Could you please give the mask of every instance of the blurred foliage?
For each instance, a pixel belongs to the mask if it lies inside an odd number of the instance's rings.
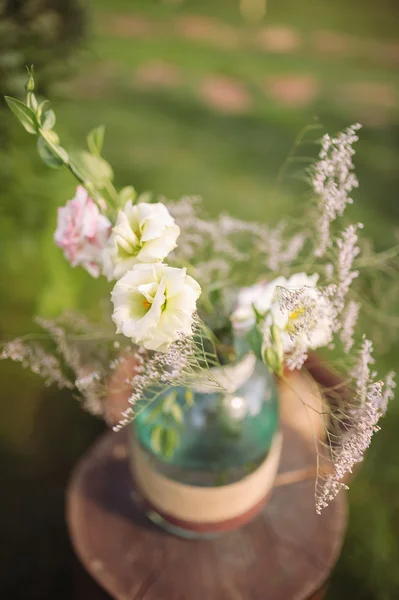
[[[84,38],[86,27],[86,14],[80,0],[0,0],[0,96],[8,95],[21,96],[26,78],[25,66],[34,64],[38,72],[39,91],[44,89],[52,81],[66,70],[68,58],[77,45],[81,43]]]

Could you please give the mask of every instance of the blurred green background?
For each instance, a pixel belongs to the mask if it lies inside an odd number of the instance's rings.
[[[240,0],[93,0],[88,4],[76,1],[4,1],[0,3],[0,83],[2,93],[21,94],[25,62],[37,64],[41,89],[52,99],[58,118],[57,129],[66,148],[82,145],[87,131],[102,122],[107,128],[104,156],[114,165],[117,185],[133,184],[139,191],[150,189],[172,198],[191,193],[201,194],[210,213],[226,210],[244,218],[273,222],[294,210],[298,199],[289,180],[276,201],[274,193],[276,174],[302,127],[316,122],[331,133],[359,120],[364,126],[357,148],[356,166],[361,185],[350,217],[365,223],[366,231],[380,250],[392,244],[399,233],[399,7],[396,0]],[[71,577],[72,555],[63,518],[65,486],[71,469],[104,425],[83,413],[69,394],[43,388],[41,380],[10,362],[0,364],[2,402],[0,424],[1,479],[0,490],[0,597],[47,600],[74,598]],[[30,332],[33,315],[57,314],[61,309],[78,307],[94,313],[105,283],[94,281],[83,271],[72,270],[52,242],[57,207],[73,196],[74,183],[67,172],[47,170],[37,157],[34,143],[2,105],[0,109],[0,340]],[[329,590],[329,599],[388,600],[399,598],[399,408],[394,403],[349,494],[351,515],[346,541]],[[398,344],[383,359],[381,367],[398,369]]]

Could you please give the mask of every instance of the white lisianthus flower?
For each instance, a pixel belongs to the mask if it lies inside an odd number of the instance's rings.
[[[186,274],[186,269],[173,268],[161,263],[147,264],[137,264],[122,277],[116,284],[112,292],[111,297],[114,307],[112,318],[117,327],[117,333],[121,333],[128,337],[135,343],[149,350],[166,351],[171,343],[177,340],[180,334],[188,336],[192,334],[193,315],[196,309],[196,303],[201,291],[199,284],[191,277]]]
[[[152,204],[144,202],[134,205],[128,200],[123,210],[119,211],[116,223],[113,229],[107,246],[103,254],[103,271],[109,280],[118,279],[138,263],[153,263],[164,260],[167,256],[176,246],[176,241],[180,233],[180,229],[176,224],[165,205],[161,203]]]
[[[265,323],[267,332],[268,320],[273,323],[282,331],[281,340],[284,354],[290,352],[299,346],[304,349],[315,349],[326,345],[330,343],[333,331],[333,308],[330,302],[317,287],[318,275],[314,274],[309,276],[304,273],[297,273],[289,278],[279,277],[270,283],[273,288],[273,299],[270,309],[269,317]]]
[[[273,354],[267,353],[277,366],[284,357],[291,356],[291,364],[300,366],[306,358],[306,354],[309,349],[315,349],[330,344],[333,335],[334,311],[331,302],[317,287],[318,275],[314,274],[309,276],[304,273],[298,273],[289,278],[279,277],[269,282],[262,282],[248,288],[244,288],[239,292],[236,308],[231,318],[235,329],[239,331],[248,331],[258,323],[263,338],[262,351],[263,357],[269,348],[274,348]]]
[[[240,288],[235,309],[231,317],[234,327],[241,330],[249,330],[256,324],[256,315],[254,310],[254,306],[258,312],[262,314],[270,309],[274,289],[270,288],[268,282],[260,282],[248,287]]]
[[[265,281],[259,282],[249,287],[240,288],[235,309],[231,317],[234,327],[241,330],[249,330],[256,324],[256,313],[263,315],[267,313],[272,307],[275,297],[276,288],[283,285],[288,281],[283,277],[279,277],[269,282]]]
[[[89,195],[85,188],[78,186],[74,198],[58,209],[57,228],[54,235],[55,243],[64,250],[65,257],[73,267],[80,265],[86,269],[93,277],[98,277],[100,273],[101,257],[102,252],[107,243],[111,229],[111,223],[99,210],[93,199]]]

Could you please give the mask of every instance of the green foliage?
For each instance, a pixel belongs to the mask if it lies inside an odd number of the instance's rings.
[[[117,201],[117,206],[122,207],[126,204],[126,202],[130,200],[133,203],[140,200],[140,196],[139,198],[137,198],[137,194],[135,190],[132,186],[125,186],[119,193],[119,195]]]
[[[37,142],[37,147],[39,156],[46,165],[51,168],[58,168],[63,166],[65,161],[59,155],[53,151],[46,141],[42,138],[39,138]],[[62,150],[58,147],[58,153]]]
[[[11,94],[21,98],[23,91],[25,65],[33,63],[37,66],[40,76],[38,88],[41,93],[45,91],[54,80],[67,72],[68,62],[76,47],[82,44],[86,31],[86,17],[84,3],[80,0],[3,0],[0,4],[0,96]]]
[[[50,130],[54,128],[56,121],[56,119],[54,111],[50,109],[48,109],[43,112],[40,119],[41,126],[43,130]]]
[[[112,184],[113,172],[108,162],[100,156],[104,137],[104,126],[99,126],[88,134],[87,140],[90,152],[79,150],[69,153],[61,146],[58,134],[53,129],[56,123],[56,116],[53,110],[49,108],[47,99],[39,104],[33,92],[35,88],[35,83],[32,66],[28,71],[28,79],[25,86],[26,92],[26,103],[11,97],[6,96],[6,101],[9,107],[27,132],[38,136],[37,148],[39,155],[45,164],[52,168],[66,167],[87,190],[103,211],[115,212],[122,201],[120,197]],[[128,187],[122,190],[123,198],[129,195],[133,201],[136,197],[133,188]]]
[[[37,134],[39,126],[35,112],[30,108],[22,102],[16,99],[6,96],[5,97],[6,103],[23,126],[27,132],[33,134]]]
[[[262,359],[262,348],[263,336],[259,329],[258,325],[256,323],[253,328],[249,332],[247,336],[247,340],[251,348],[254,353],[258,358]]]
[[[158,454],[162,455],[167,458],[170,458],[174,453],[179,443],[179,435],[177,431],[172,427],[165,426],[161,425],[156,425],[153,429],[151,435],[151,444],[154,451]]]
[[[89,181],[93,186],[99,190],[101,190],[106,187],[107,183],[112,181],[113,177],[113,172],[111,166],[103,159],[100,156],[91,154],[85,151],[74,151],[70,153],[70,163],[74,173],[82,182]]]
[[[87,140],[88,147],[92,155],[100,156],[102,149],[104,140],[105,128],[102,124],[101,126],[97,127],[88,133]]]
[[[265,364],[272,373],[277,373],[278,375],[282,375],[283,369],[283,364],[276,351],[274,347],[270,346],[266,346],[262,354],[262,358]]]
[[[271,338],[270,341],[270,345],[266,346],[261,353],[262,359],[265,364],[269,369],[272,373],[276,373],[277,375],[282,376],[283,372],[284,355],[283,350],[281,338],[281,333],[279,328],[274,324],[271,326],[270,333]]]
[[[184,397],[186,404],[187,407],[192,407],[194,404],[194,396],[193,392],[190,388],[186,388],[185,392]]]
[[[150,406],[148,412],[147,423],[153,425],[151,432],[151,445],[154,452],[169,458],[174,454],[180,442],[180,429],[184,423],[184,410],[192,405],[192,393],[188,390],[184,391],[185,404],[184,409],[179,402],[180,390],[173,389]]]

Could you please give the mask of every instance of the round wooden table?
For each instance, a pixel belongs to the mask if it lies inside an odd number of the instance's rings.
[[[67,517],[73,545],[81,562],[94,579],[116,600],[296,600],[321,599],[328,579],[341,549],[346,523],[346,499],[343,493],[319,516],[315,513],[314,494],[314,474],[315,458],[312,445],[296,431],[283,426],[284,442],[280,469],[271,498],[259,516],[245,527],[210,541],[188,541],[169,535],[148,521],[134,501],[134,485],[127,461],[127,432],[106,434],[92,447],[73,473],[67,497]]]

